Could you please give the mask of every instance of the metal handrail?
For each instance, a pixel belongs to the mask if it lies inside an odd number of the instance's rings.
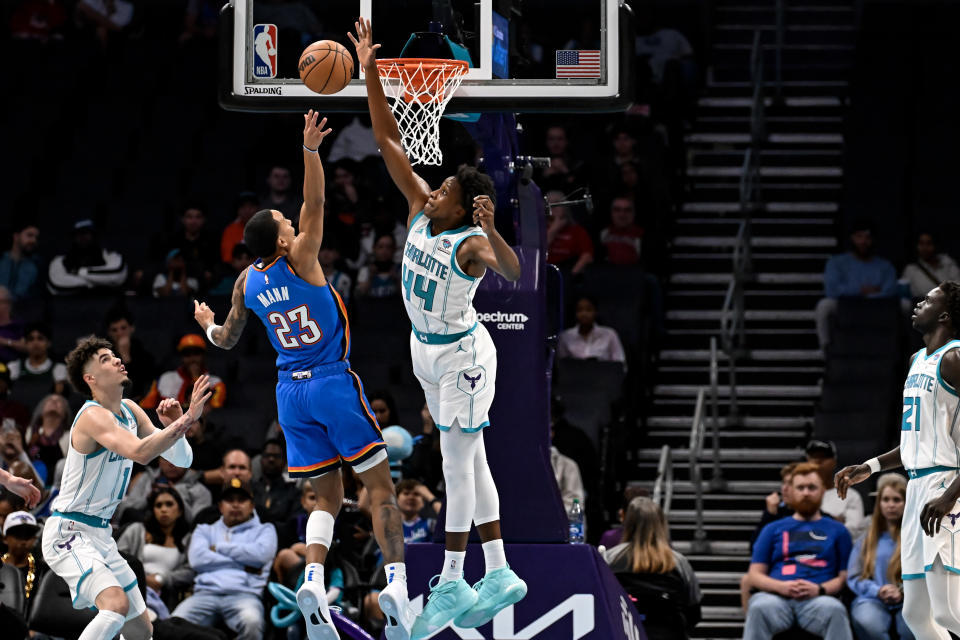
[[[658,468],[657,477],[654,484],[653,495],[652,500],[661,506],[662,510],[665,515],[669,515],[672,503],[674,483],[672,452],[669,445],[662,445]]]
[[[691,551],[695,554],[704,554],[710,552],[710,545],[704,529],[703,512],[703,498],[702,475],[699,461],[702,453],[704,439],[705,423],[704,417],[705,409],[706,387],[701,387],[698,392],[694,415],[690,433],[688,450],[689,460],[690,477],[695,493],[695,530],[694,537],[691,543]]]

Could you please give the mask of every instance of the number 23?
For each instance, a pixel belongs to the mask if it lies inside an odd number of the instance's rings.
[[[298,349],[305,345],[313,344],[322,338],[322,330],[310,316],[307,305],[302,305],[284,313],[274,312],[269,314],[268,319],[274,328],[277,338],[284,349]],[[298,323],[301,330],[296,336],[289,335],[293,330],[290,323]]]

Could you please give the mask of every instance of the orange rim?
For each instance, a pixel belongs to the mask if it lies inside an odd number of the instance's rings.
[[[452,59],[414,58],[395,58],[376,60],[380,79],[397,79],[401,80],[405,102],[441,102],[445,95],[444,91],[447,79],[466,73],[469,66],[467,61]],[[433,73],[439,69],[439,73]]]

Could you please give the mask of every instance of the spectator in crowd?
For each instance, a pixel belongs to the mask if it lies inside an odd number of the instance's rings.
[[[29,614],[30,606],[37,598],[31,599],[44,576],[50,570],[40,553],[34,553],[41,528],[33,514],[25,511],[18,511],[8,514],[2,523],[3,542],[7,549],[0,559],[3,564],[13,566],[20,574],[20,584],[23,591],[23,609],[18,612],[26,619]]]
[[[585,508],[586,496],[579,468],[574,460],[560,453],[555,446],[550,446],[550,461],[556,482],[562,498],[565,510],[569,512],[575,499]]]
[[[807,462],[815,464],[819,467],[824,493],[822,499],[821,511],[844,524],[853,538],[859,537],[867,524],[864,515],[863,499],[855,489],[849,489],[844,500],[840,499],[834,484],[834,472],[836,471],[837,457],[836,447],[832,441],[811,440],[807,445],[805,450]]]
[[[134,17],[134,5],[126,0],[80,0],[77,5],[77,14],[81,21],[87,23],[92,29],[97,38],[104,47],[108,44],[113,34],[121,33],[130,25]]]
[[[933,234],[926,232],[922,232],[918,235],[916,244],[917,257],[916,261],[906,266],[901,277],[909,286],[911,299],[923,298],[933,288],[945,281],[960,281],[960,268],[957,264],[947,253],[937,253],[937,245]]]
[[[338,132],[334,132],[335,137],[331,144],[327,162],[332,164],[339,163],[342,159],[347,158],[359,163],[370,156],[379,159],[379,148],[375,140],[369,118],[366,114],[355,116],[348,125],[342,128]]]
[[[558,124],[548,127],[546,132],[545,143],[547,154],[550,158],[550,165],[542,170],[538,182],[544,189],[559,190],[562,194],[572,189],[578,180],[578,174],[581,169],[581,163],[575,159],[569,147],[569,140],[567,130],[564,126]]]
[[[139,521],[148,509],[148,500],[154,490],[160,487],[170,487],[176,489],[183,504],[183,513],[188,522],[194,522],[198,513],[212,504],[211,492],[200,482],[201,475],[196,471],[175,466],[162,457],[156,467],[147,467],[144,472],[131,481],[126,495],[122,500],[116,512],[120,522]]]
[[[252,483],[255,506],[262,522],[279,524],[287,520],[296,508],[299,492],[295,483],[288,480],[284,475],[286,464],[284,443],[277,439],[269,439],[264,444],[260,459],[261,474]]]
[[[669,28],[657,28],[654,21],[645,19],[645,12],[641,11],[635,43],[635,52],[638,59],[645,60],[650,70],[650,77],[653,83],[659,85],[663,83],[667,64],[672,61],[686,61],[691,59],[694,53],[693,49],[686,37],[679,31]]]
[[[35,407],[44,396],[52,392],[64,395],[68,394],[66,365],[61,362],[54,362],[49,353],[52,335],[48,326],[42,323],[32,323],[25,326],[24,332],[27,349],[26,357],[7,363],[13,385],[11,398],[28,407]]]
[[[821,350],[825,351],[830,341],[831,321],[836,312],[838,299],[846,297],[877,298],[895,297],[898,293],[898,286],[894,267],[889,261],[873,254],[873,240],[871,223],[864,220],[857,220],[850,237],[853,249],[849,252],[831,257],[826,264],[824,278],[825,297],[819,301],[816,307],[816,326]]]
[[[197,279],[188,275],[186,260],[179,249],[175,248],[170,250],[165,259],[165,271],[157,274],[154,279],[152,286],[153,296],[158,298],[177,297],[190,297],[198,292],[200,285]]]
[[[281,582],[287,583],[290,571],[295,568],[305,564],[306,548],[305,540],[306,534],[306,523],[310,513],[316,508],[316,495],[311,482],[304,482],[299,491],[299,507],[291,517],[285,522],[277,524],[278,544],[282,548],[277,554],[274,564],[274,573]]]
[[[637,152],[637,140],[634,134],[627,128],[623,126],[614,127],[612,139],[612,148],[613,152],[612,159],[614,166],[619,167],[631,163],[638,165],[639,159]]]
[[[168,255],[173,250],[177,250],[184,261],[186,277],[194,279],[204,289],[212,286],[220,262],[217,241],[206,225],[207,220],[203,208],[198,204],[190,204],[185,209],[180,219],[181,224],[165,244],[164,253]]]
[[[21,509],[24,505],[23,499],[4,488],[0,488],[0,533],[5,523],[5,519],[11,514]]]
[[[399,265],[402,260],[402,251],[406,241],[407,231],[405,224],[398,220],[394,213],[389,207],[386,201],[381,198],[377,202],[374,209],[373,217],[369,219],[361,219],[359,227],[358,248],[354,256],[346,254],[346,247],[342,244],[342,252],[347,256],[347,262],[350,267],[358,270],[376,259],[375,243],[384,235],[391,235],[394,240],[394,246],[393,261]],[[350,235],[345,236],[348,240]]]
[[[13,298],[9,291],[6,287],[0,286],[0,362],[7,362],[17,359],[27,351],[25,341],[23,337],[23,325],[12,317]]]
[[[243,449],[235,448],[227,451],[222,455],[220,467],[202,472],[202,478],[203,482],[214,496],[215,501],[219,498],[218,493],[222,485],[235,477],[246,483],[252,482],[252,462],[250,457]],[[214,517],[209,523],[217,519]]]
[[[215,434],[210,432],[211,427],[205,418],[201,417],[188,430],[186,437],[193,451],[193,463],[190,467],[204,475],[204,480],[206,484],[205,472],[218,471],[222,464],[222,454],[223,448],[218,441]]]
[[[67,20],[67,12],[61,0],[24,0],[14,10],[10,20],[10,33],[15,39],[35,41],[44,44],[52,40],[61,40],[63,36],[63,30]]]
[[[603,557],[625,589],[634,599],[644,618],[644,630],[649,640],[674,640],[686,637],[701,619],[700,603],[701,597],[698,581],[688,560],[670,546],[667,521],[660,507],[648,497],[635,497],[628,505],[624,521],[622,542],[604,552]]]
[[[397,409],[396,401],[392,395],[387,390],[379,389],[368,394],[368,400],[379,425],[383,428],[388,426],[399,425],[399,419]]]
[[[20,431],[25,432],[30,419],[30,412],[26,406],[10,397],[11,381],[10,373],[8,367],[4,364],[0,362],[0,423],[10,420]]]
[[[243,231],[246,224],[249,220],[259,209],[259,200],[254,192],[245,191],[238,195],[235,203],[236,217],[224,230],[221,237],[220,250],[221,262],[230,263],[234,246],[243,242]]]
[[[617,515],[617,524],[603,533],[598,546],[609,550],[623,541],[623,524],[626,513],[630,503],[635,497],[650,497],[650,493],[647,489],[634,485],[628,485],[624,490],[622,503]]]
[[[914,636],[905,622],[902,614],[903,598],[903,582],[901,574],[900,541],[901,523],[904,511],[907,480],[894,472],[881,475],[877,484],[877,498],[870,526],[865,535],[857,541],[849,558],[847,584],[857,597],[849,608],[855,634],[859,640],[889,640],[891,626],[895,627],[900,640],[913,640]]]
[[[409,457],[402,463],[402,477],[416,479],[436,493],[442,482],[442,459],[440,447],[438,430],[426,404],[421,407],[421,429],[419,440],[415,441],[413,451]]]
[[[48,482],[52,479],[52,474],[59,460],[67,455],[73,414],[67,401],[61,394],[49,394],[37,405],[24,438],[28,455],[36,468],[40,462],[46,471],[42,474]]]
[[[318,259],[328,284],[334,288],[342,299],[345,305],[349,305],[352,283],[350,276],[340,269],[341,254],[337,239],[325,234],[324,241],[319,251]]]
[[[592,241],[586,230],[572,219],[569,210],[566,206],[551,206],[549,210],[547,234],[547,242],[548,248],[547,261],[563,269],[568,269],[572,275],[579,275],[594,259],[594,249]],[[546,196],[550,203],[562,202],[565,198],[561,191],[549,191]]]
[[[751,548],[762,530],[769,523],[792,515],[794,511],[790,505],[791,495],[792,478],[795,468],[801,463],[793,462],[782,467],[780,471],[781,483],[779,492],[775,491],[765,497],[765,507],[762,511],[760,521],[750,539]]]
[[[644,229],[635,223],[634,201],[626,195],[615,196],[611,203],[610,210],[610,225],[601,231],[600,240],[604,248],[607,262],[619,265],[632,265],[640,262]]]
[[[559,358],[590,359],[618,362],[626,364],[625,352],[615,330],[596,323],[597,303],[589,296],[582,296],[577,300],[575,309],[577,325],[563,331],[559,339],[557,352]]]
[[[399,295],[401,283],[400,268],[394,258],[397,245],[393,234],[384,234],[377,237],[374,244],[372,260],[370,264],[362,266],[358,273],[355,292],[358,297],[387,298]]]
[[[239,275],[255,262],[255,257],[247,246],[243,243],[237,243],[232,249],[229,267],[220,281],[210,289],[209,295],[214,296],[229,296],[232,292]]]
[[[198,334],[186,334],[179,341],[177,350],[181,358],[181,365],[175,370],[165,372],[155,381],[150,390],[140,403],[142,407],[149,409],[155,408],[163,398],[175,398],[182,404],[188,402],[195,382],[203,374],[210,375],[210,384],[213,394],[204,407],[204,416],[209,415],[210,411],[223,406],[226,398],[226,387],[222,379],[207,370],[205,359],[206,351],[206,339]]]
[[[123,307],[116,307],[108,311],[105,319],[106,331],[109,338],[113,345],[115,353],[122,361],[131,384],[126,390],[124,395],[138,402],[148,392],[157,373],[155,359],[135,335],[136,329],[132,313]]]
[[[260,208],[276,210],[280,212],[295,224],[298,223],[302,201],[296,193],[291,189],[292,183],[290,170],[286,166],[274,165],[270,170],[266,179],[267,191],[260,199]]]
[[[48,287],[51,293],[57,295],[74,294],[97,290],[116,290],[123,286],[127,277],[127,266],[123,257],[120,253],[102,248],[96,235],[95,226],[91,220],[85,219],[76,222],[73,227],[73,241],[67,253],[55,256],[48,267]]]
[[[345,159],[340,161],[334,166],[333,179],[329,184],[326,205],[330,215],[335,216],[331,227],[342,233],[346,229],[356,228],[357,221],[369,213],[369,202],[364,201],[357,183],[358,165],[351,160]]]
[[[847,575],[846,566],[852,546],[850,534],[842,524],[821,514],[820,507],[824,492],[820,466],[804,462],[795,468],[791,487],[795,512],[792,516],[770,523],[763,529],[754,546],[749,572],[749,584],[760,591],[750,598],[743,635],[744,640],[766,640],[796,625],[827,640],[852,640],[846,609],[837,596],[844,587]]]
[[[169,617],[169,607],[177,603],[181,595],[189,590],[193,583],[194,572],[188,563],[186,551],[186,539],[190,529],[186,516],[186,507],[178,490],[171,486],[157,486],[149,495],[146,502],[147,509],[143,520],[131,522],[122,532],[117,541],[118,550],[135,557],[143,564],[146,580],[147,604],[161,619]],[[166,608],[166,615],[161,614]]]
[[[190,565],[196,573],[193,594],[178,605],[172,615],[203,626],[213,626],[220,618],[237,636],[238,640],[262,640],[264,627],[264,610],[262,597],[277,550],[277,535],[273,525],[261,523],[254,509],[253,495],[248,482],[244,482],[237,478],[230,478],[221,490],[219,501],[221,518],[213,524],[199,524],[194,531],[189,545],[188,556]]]
[[[39,228],[33,223],[22,219],[13,230],[11,248],[0,256],[0,284],[8,290],[14,299],[23,299],[37,296],[40,292],[40,282],[41,264],[36,251],[39,244]]]

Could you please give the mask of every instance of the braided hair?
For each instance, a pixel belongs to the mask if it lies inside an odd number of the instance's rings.
[[[946,299],[945,302],[946,311],[950,319],[954,331],[954,335],[960,337],[960,283],[953,281],[945,281],[939,285],[940,290],[944,293]]]

